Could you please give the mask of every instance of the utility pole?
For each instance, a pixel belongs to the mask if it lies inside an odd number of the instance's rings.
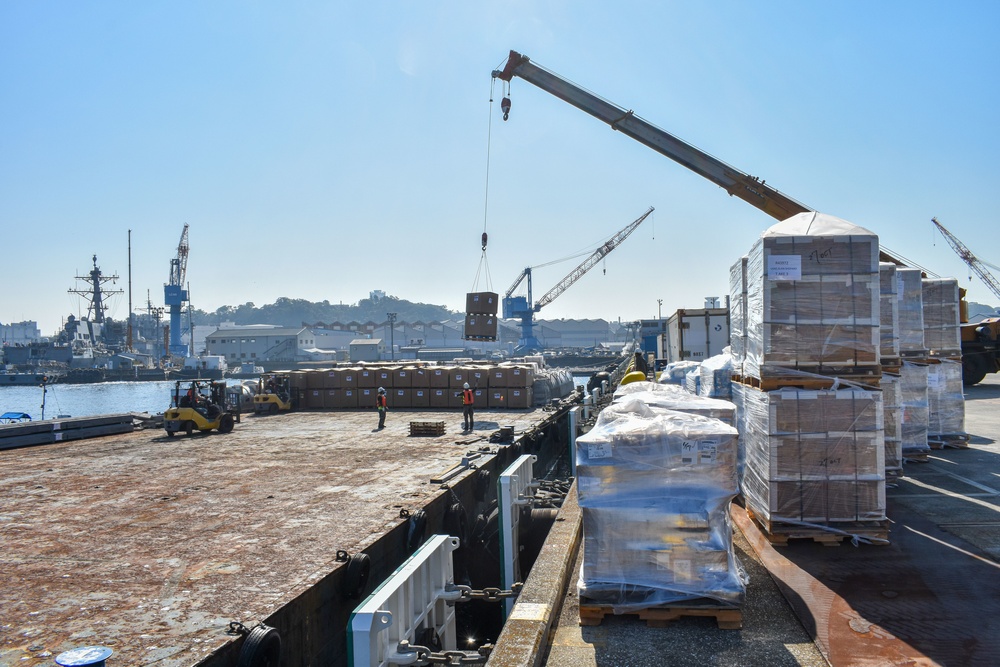
[[[394,324],[397,317],[397,313],[393,312],[388,312],[387,316],[390,327],[390,344],[391,360],[395,361],[394,360]]]
[[[662,313],[661,309],[662,307],[663,299],[657,299],[658,305],[658,320],[662,320]]]

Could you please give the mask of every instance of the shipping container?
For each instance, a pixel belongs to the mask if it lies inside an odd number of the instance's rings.
[[[730,316],[728,308],[705,308],[701,309],[680,309],[668,318],[662,343],[663,349],[660,357],[668,363],[685,360],[701,362],[710,357],[720,354],[730,343]]]

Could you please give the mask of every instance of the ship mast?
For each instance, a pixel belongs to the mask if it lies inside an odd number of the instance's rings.
[[[105,312],[104,297],[123,293],[123,290],[108,290],[103,287],[105,283],[117,281],[119,277],[117,274],[110,276],[103,276],[96,262],[96,253],[93,257],[93,268],[87,276],[76,276],[76,280],[84,280],[90,287],[86,289],[69,289],[68,293],[78,295],[88,300],[88,320],[95,323],[103,323],[105,319]]]

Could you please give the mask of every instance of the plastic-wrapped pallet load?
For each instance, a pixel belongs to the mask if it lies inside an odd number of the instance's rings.
[[[774,524],[809,525],[838,529],[836,523],[882,521],[886,518],[883,408],[881,392],[861,389],[811,390],[788,388],[766,392],[746,387],[744,394],[746,458],[741,486],[748,508],[774,533]]]
[[[899,375],[883,373],[881,380],[881,387],[883,398],[885,445],[885,466],[887,481],[902,476],[902,420],[903,414],[901,380]]]
[[[696,395],[700,393],[700,383],[701,379],[700,375],[700,371],[698,367],[686,372],[684,386],[688,392]]]
[[[884,262],[879,264],[880,286],[880,355],[883,359],[888,358],[898,358],[900,354],[899,329],[899,310],[897,268],[895,264]]]
[[[686,360],[668,363],[662,370],[657,381],[662,384],[673,384],[682,386],[685,385],[687,373],[699,366],[699,362]]]
[[[723,353],[708,358],[701,363],[699,369],[700,377],[698,391],[699,396],[717,398],[731,398],[733,363],[728,347]]]
[[[931,356],[942,357],[956,357],[961,355],[960,304],[959,286],[957,280],[953,278],[942,279],[922,279],[922,299],[924,330],[924,343]]]
[[[747,268],[748,256],[743,256],[733,264],[730,270],[730,337],[731,353],[733,360],[733,372],[739,375],[743,375],[743,362],[746,354],[747,336]]]
[[[962,365],[960,361],[942,359],[939,363],[927,365],[928,376],[927,383],[928,409],[929,420],[928,427],[928,438],[945,440],[958,436],[963,437],[967,435],[965,431],[965,406],[962,376]]]
[[[826,375],[868,371],[878,367],[880,338],[878,237],[870,231],[838,218],[818,213],[801,213],[769,228],[748,252],[747,273],[747,347],[743,373],[751,377],[762,378],[762,372],[801,369]]]
[[[901,356],[923,356],[926,352],[926,347],[924,341],[924,327],[922,275],[919,269],[900,267],[896,269],[897,289],[898,332],[900,351]]]
[[[584,524],[584,553],[579,582],[581,600],[613,608],[616,614],[654,606],[708,599],[727,604],[740,604],[745,594],[745,574],[735,557],[728,507],[736,492],[736,429],[716,419],[652,407],[633,397],[603,409],[593,429],[577,441],[578,493]]]
[[[926,456],[930,449],[928,442],[929,416],[928,389],[928,365],[903,360],[900,370],[900,384],[902,408],[902,417],[901,434],[903,459],[920,459]]]

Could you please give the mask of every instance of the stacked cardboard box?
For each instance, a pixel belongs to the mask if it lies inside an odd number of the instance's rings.
[[[775,225],[766,231],[747,254],[747,346],[743,373],[754,378],[766,377],[769,372],[780,374],[790,369],[823,374],[867,374],[878,368],[880,342],[878,237],[869,231],[842,220],[816,213],[802,213]]]
[[[742,376],[744,371],[743,366],[746,354],[747,340],[747,269],[748,257],[744,255],[730,268],[730,345],[734,374]]]
[[[947,440],[956,436],[965,438],[965,407],[962,377],[962,366],[960,360],[942,359],[938,362],[928,365],[928,439],[933,440]]]
[[[766,522],[794,524],[802,522],[831,525],[837,522],[880,521],[885,519],[885,455],[882,396],[880,392],[859,389],[815,390],[787,388],[765,392],[747,387],[743,398],[746,415],[746,462],[742,488],[748,509]]]
[[[924,333],[924,343],[930,357],[957,358],[961,357],[960,304],[959,284],[953,277],[944,279],[922,279],[922,298]]]
[[[579,585],[580,598],[590,604],[611,606],[617,612],[704,599],[735,605],[741,604],[745,591],[743,575],[734,553],[728,507],[736,492],[736,429],[718,419],[647,406],[638,394],[603,409],[593,429],[577,441],[578,490],[584,525],[584,552]]]
[[[881,383],[883,402],[885,445],[885,468],[887,482],[896,479],[902,475],[902,428],[903,412],[901,378],[898,373],[883,373]]]
[[[926,348],[924,340],[924,320],[922,274],[919,269],[900,267],[896,269],[897,281],[897,300],[898,332],[900,355],[904,357],[922,357],[926,355]]]
[[[920,460],[924,459],[930,450],[928,443],[929,415],[928,388],[929,373],[927,364],[911,361],[904,359],[900,369],[900,385],[902,412],[901,436],[902,442],[901,446],[903,459]]]
[[[467,293],[467,303],[464,334],[464,338],[470,340],[480,340],[495,341],[497,337],[497,318],[498,294],[490,292]]]
[[[898,366],[898,359],[900,355],[899,326],[899,306],[897,268],[895,264],[883,262],[879,264],[880,288],[880,355],[883,365]]]

